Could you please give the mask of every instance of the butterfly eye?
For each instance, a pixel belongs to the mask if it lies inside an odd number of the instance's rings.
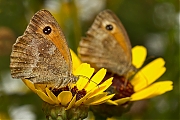
[[[113,26],[111,24],[107,24],[109,25],[106,25],[106,29],[110,31],[113,30]]]
[[[43,29],[43,32],[44,34],[49,35],[51,32],[51,27],[47,26]]]

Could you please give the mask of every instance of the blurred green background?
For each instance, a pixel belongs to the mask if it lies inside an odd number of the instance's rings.
[[[79,41],[91,25],[96,15],[104,9],[110,9],[115,12],[122,22],[127,31],[132,44],[132,46],[141,45],[147,46],[148,54],[148,59],[155,57],[163,57],[166,62],[167,72],[158,80],[172,80],[174,84],[174,88],[173,91],[168,92],[160,96],[147,100],[140,101],[136,103],[129,113],[123,115],[120,119],[125,119],[129,120],[136,119],[154,119],[173,120],[180,119],[180,113],[179,104],[180,100],[179,77],[179,51],[180,53],[179,47],[180,43],[179,36],[180,21],[179,0],[104,0],[0,0],[0,119],[5,119],[20,120],[18,119],[34,120],[45,119],[44,115],[41,109],[42,101],[37,95],[28,90],[28,88],[23,84],[21,80],[15,80],[11,78],[9,66],[11,49],[13,44],[18,36],[22,35],[30,19],[34,13],[41,9],[47,9],[54,15],[62,28],[70,47],[76,52]]]

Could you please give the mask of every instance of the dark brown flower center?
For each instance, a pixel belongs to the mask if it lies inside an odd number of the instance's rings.
[[[51,90],[53,94],[57,97],[62,91],[71,91],[73,97],[74,96],[76,95],[76,101],[80,99],[86,95],[86,93],[85,89],[79,90],[78,89],[75,85],[73,88],[70,89],[67,85],[66,87],[59,88],[55,88]]]
[[[86,93],[85,89],[79,90],[78,89],[75,85],[71,90],[72,95],[74,96],[76,93],[76,101],[80,99],[86,95]]]
[[[67,86],[60,88],[55,88],[51,90],[52,89],[50,89],[52,92],[56,97],[63,91],[69,91],[69,87]]]
[[[108,72],[107,71],[105,78],[104,76],[104,80],[106,80],[111,77],[113,77],[113,81],[112,85],[106,90],[112,94],[115,93],[115,95],[112,99],[112,100],[116,100],[121,98],[130,97],[134,92],[133,86],[124,76],[120,76],[116,74],[112,75],[112,73]]]

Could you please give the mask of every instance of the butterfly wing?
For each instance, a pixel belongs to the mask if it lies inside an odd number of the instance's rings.
[[[131,45],[127,34],[123,26],[118,18],[114,13],[109,10],[104,10],[106,11],[101,12],[96,18],[90,29],[87,31],[86,36],[81,39],[78,50],[79,53],[82,61],[85,62],[90,63],[94,68],[99,69],[103,67],[114,73],[121,75],[122,75],[130,69],[131,63]]]
[[[24,79],[24,78],[28,79],[34,83],[56,83],[60,85],[65,85],[66,83],[70,81],[64,80],[67,78],[71,76],[72,65],[71,56],[66,41],[62,32],[58,24],[51,14],[49,12],[45,10],[41,10],[34,15],[29,24],[23,36],[18,37],[15,44],[14,43],[11,55],[11,61],[10,66],[11,70],[11,74],[13,78],[19,78]]]

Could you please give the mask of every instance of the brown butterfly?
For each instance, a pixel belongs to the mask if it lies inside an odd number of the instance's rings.
[[[33,16],[23,35],[17,38],[16,42],[13,46],[10,61],[11,61],[10,65],[12,78],[16,78],[27,79],[33,82],[33,83],[44,84],[52,84],[52,86],[57,88],[65,86],[69,83],[74,81],[78,81],[76,77],[72,75],[72,64],[71,55],[66,41],[61,29],[56,21],[49,11],[45,10],[40,10]]]
[[[126,32],[122,24],[118,18],[112,11],[108,10],[105,10],[100,13],[97,16],[94,21],[94,22],[89,30],[87,31],[86,35],[87,36],[82,38],[79,45],[78,52],[80,55],[81,60],[84,62],[90,63],[92,67],[96,68],[96,70],[100,69],[101,68],[105,68],[110,72],[116,74],[120,76],[125,75],[130,71],[134,70],[135,69],[133,65],[131,63],[132,59],[131,50],[131,46],[130,41]]]

